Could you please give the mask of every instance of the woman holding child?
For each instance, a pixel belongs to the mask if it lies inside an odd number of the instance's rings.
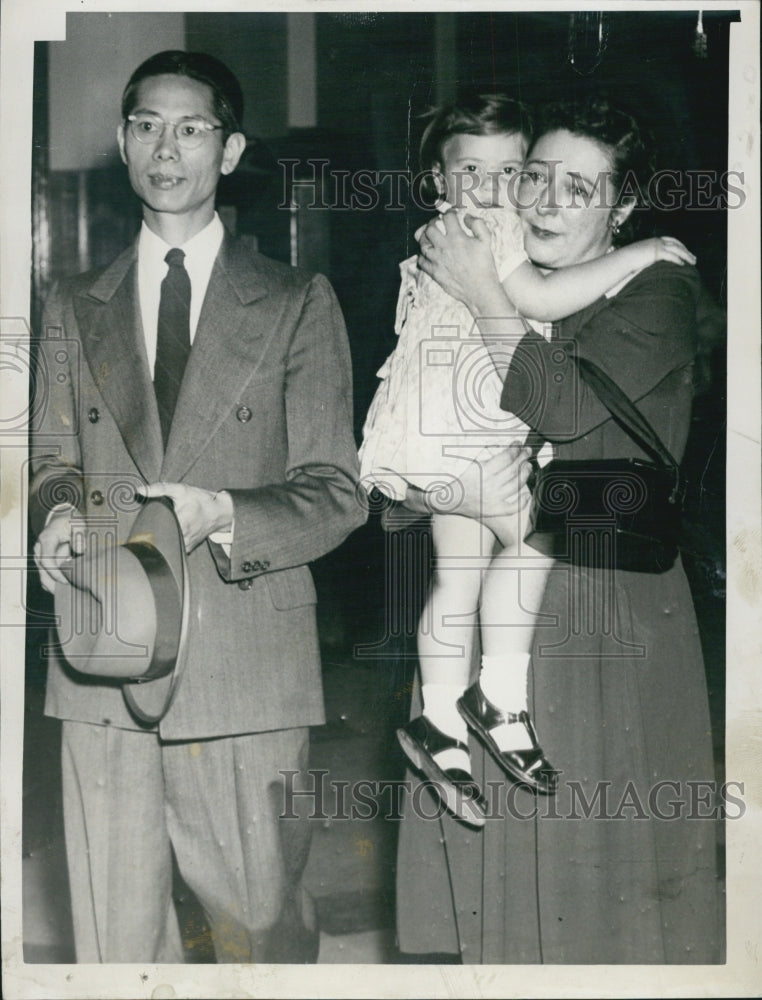
[[[528,689],[515,679],[502,687],[494,662],[462,681],[456,704],[472,738],[455,735],[445,712],[433,722],[425,700],[399,738],[418,771],[431,778],[431,761],[459,795],[442,798],[447,810],[438,821],[407,813],[401,827],[398,875],[398,932],[403,952],[459,954],[464,963],[706,963],[720,961],[719,907],[715,866],[716,834],[712,751],[706,684],[691,594],[680,560],[662,574],[537,563],[543,586],[514,584],[514,598],[492,599],[485,582],[480,598],[482,647],[509,631],[521,606],[530,614]],[[648,458],[578,375],[574,354],[596,363],[633,400],[679,462],[690,426],[699,278],[683,250],[663,243],[623,277],[604,276],[604,289],[568,310],[549,338],[524,324],[517,337],[516,316],[528,308],[512,298],[505,272],[498,274],[493,233],[477,211],[465,229],[466,203],[429,225],[421,237],[420,269],[469,310],[485,340],[499,341],[500,404],[561,459]],[[652,149],[634,119],[602,101],[546,107],[531,139],[516,194],[528,267],[556,277],[573,268],[588,282],[602,277],[591,262],[614,260],[632,241],[638,214],[637,193],[647,186]],[[506,580],[533,576],[515,561],[534,552],[521,543],[526,529],[528,450],[517,445],[481,454],[460,477],[464,502],[455,514],[477,521],[496,538],[490,570],[500,594]],[[438,514],[436,493],[408,478],[406,505]],[[509,689],[513,704],[500,701],[501,692]],[[445,699],[429,699],[435,714]]]

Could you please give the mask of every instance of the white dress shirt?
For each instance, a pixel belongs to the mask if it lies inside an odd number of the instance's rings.
[[[153,378],[157,344],[157,330],[161,285],[168,271],[168,266],[164,258],[172,247],[149,229],[143,221],[138,240],[138,290],[143,331],[150,372]],[[184,265],[189,276],[191,288],[190,321],[190,339],[193,344],[200,314],[215,260],[219,251],[224,234],[224,227],[216,212],[208,225],[180,248],[185,254]]]

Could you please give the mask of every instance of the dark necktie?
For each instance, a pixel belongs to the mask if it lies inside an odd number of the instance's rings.
[[[157,328],[157,348],[154,375],[154,383],[164,444],[166,446],[183,375],[190,350],[190,311],[191,289],[189,276],[184,266],[184,251],[174,247],[164,256],[169,269],[162,283]]]

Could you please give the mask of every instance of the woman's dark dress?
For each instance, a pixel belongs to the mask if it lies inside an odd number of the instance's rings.
[[[405,953],[461,952],[464,963],[707,963],[722,960],[720,907],[716,870],[716,831],[713,760],[706,682],[693,603],[681,562],[662,575],[556,568],[550,575],[543,603],[544,623],[536,631],[532,663],[531,708],[545,751],[563,773],[558,794],[550,800],[511,785],[472,741],[474,773],[490,791],[499,818],[489,818],[483,831],[471,830],[446,815],[441,821],[418,819],[407,806],[400,834],[397,901],[399,944]],[[680,459],[689,430],[698,279],[694,269],[659,263],[636,276],[622,291],[563,321],[551,344],[529,332],[517,348],[505,386],[503,405],[556,444],[562,458],[645,457],[576,375],[568,346],[608,371],[648,418],[674,456]]]

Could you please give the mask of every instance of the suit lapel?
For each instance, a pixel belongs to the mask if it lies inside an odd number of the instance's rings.
[[[256,301],[267,296],[267,288],[252,266],[250,251],[226,234],[212,272],[176,408],[160,478],[166,481],[182,480],[233,407],[237,405],[243,390],[258,365],[267,340],[262,335],[269,328],[264,310],[258,320]]]
[[[93,285],[74,296],[74,307],[82,338],[83,350],[95,382],[116,422],[127,449],[141,473],[149,483],[158,478],[162,460],[162,441],[157,407],[148,365],[138,304],[135,248],[131,247],[103,272]]]

